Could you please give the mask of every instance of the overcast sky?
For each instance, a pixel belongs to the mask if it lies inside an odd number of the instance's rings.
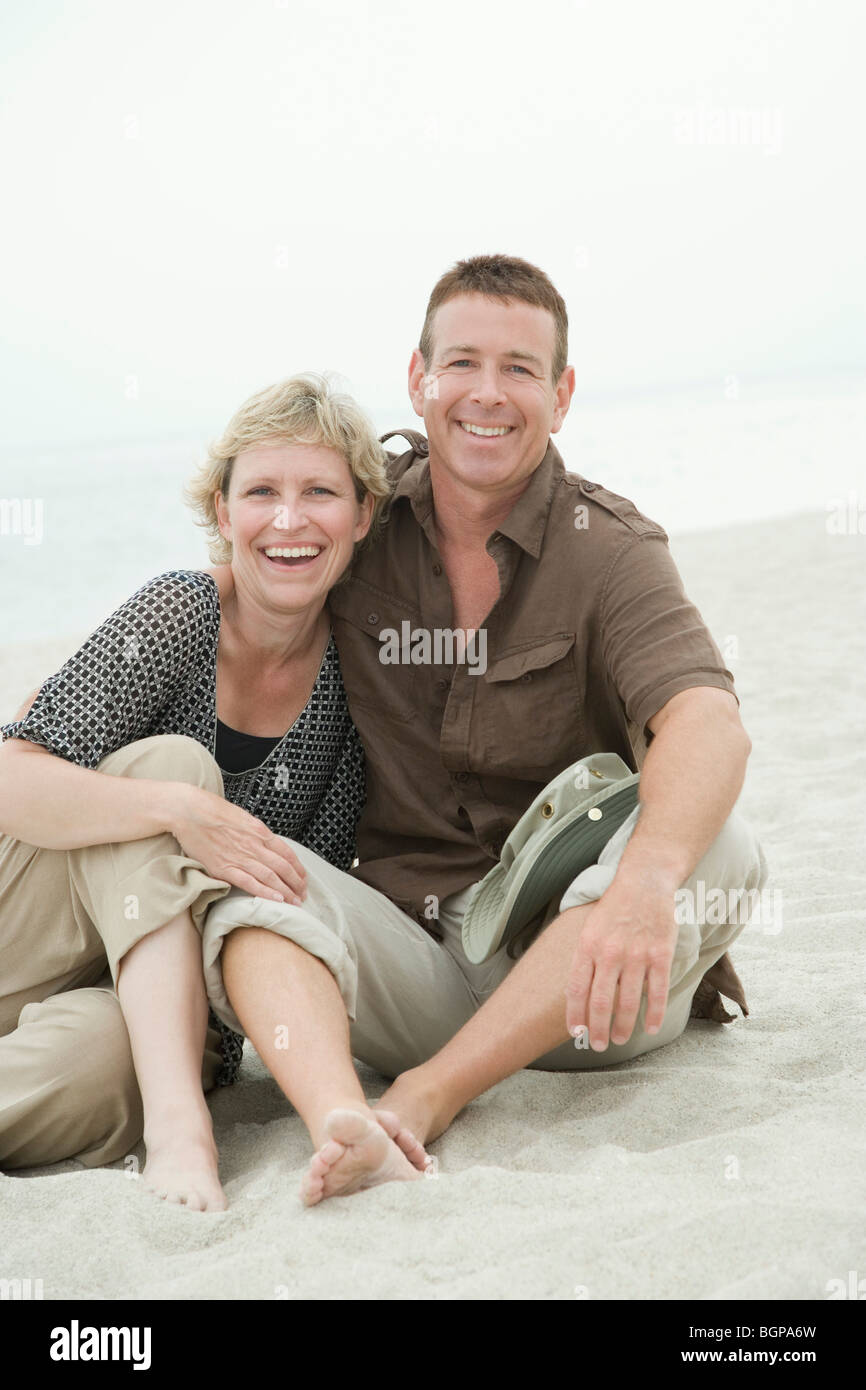
[[[80,0],[8,0],[0,20],[2,322],[0,446],[166,438],[215,431],[248,393],[300,369],[336,369],[370,410],[398,410],[405,423],[405,369],[433,282],[457,257],[506,250],[544,266],[566,298],[572,323],[571,354],[583,392],[628,391],[666,383],[866,368],[863,184],[865,6],[858,0],[550,0],[408,4],[403,0]]]

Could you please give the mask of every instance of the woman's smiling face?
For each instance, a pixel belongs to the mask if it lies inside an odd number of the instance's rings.
[[[215,498],[220,531],[233,545],[231,566],[236,583],[268,604],[296,613],[323,601],[351,560],[354,546],[369,530],[372,497],[359,501],[351,468],[340,453],[326,445],[289,442],[276,439],[263,441],[240,452],[235,458],[226,498],[219,492]]]

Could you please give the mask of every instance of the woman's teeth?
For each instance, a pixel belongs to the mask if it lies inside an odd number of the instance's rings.
[[[269,547],[265,549],[265,554],[270,558],[291,558],[314,557],[320,553],[322,547],[314,546],[306,546],[302,547]]]

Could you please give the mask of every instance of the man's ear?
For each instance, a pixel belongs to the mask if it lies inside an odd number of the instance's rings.
[[[563,371],[556,388],[553,420],[550,433],[557,433],[561,428],[568,411],[575,390],[576,382],[575,372],[573,366],[567,366]]]
[[[417,415],[423,418],[424,414],[425,388],[427,377],[427,370],[420,349],[417,348],[413,351],[409,366],[408,383],[410,400]]]

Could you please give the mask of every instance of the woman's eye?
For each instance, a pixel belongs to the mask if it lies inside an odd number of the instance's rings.
[[[269,487],[265,485],[261,485],[257,487],[250,490],[248,495],[254,495],[271,491]]]
[[[322,486],[317,486],[310,489],[311,492],[315,493],[319,493],[327,495],[333,495],[332,490],[326,487]]]

